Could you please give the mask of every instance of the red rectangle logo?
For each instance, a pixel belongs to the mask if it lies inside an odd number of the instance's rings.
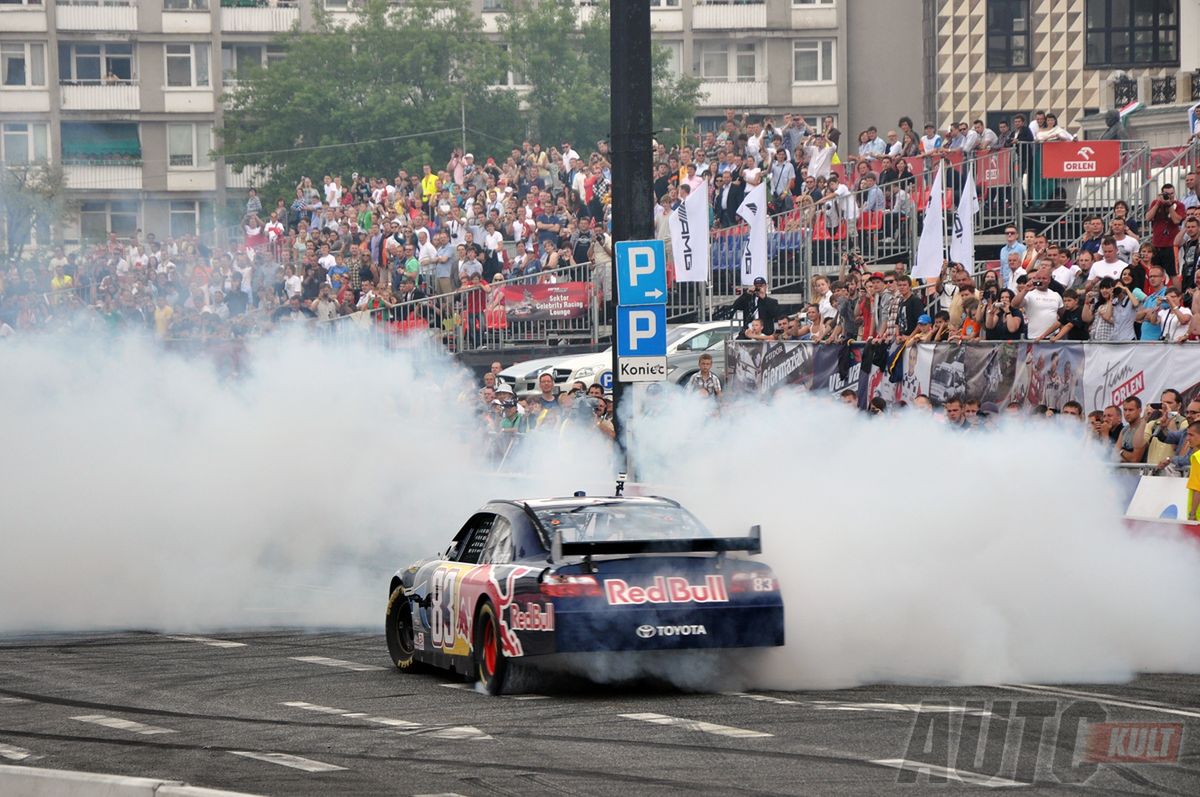
[[[1107,722],[1090,725],[1086,760],[1095,763],[1178,763],[1184,728],[1183,723],[1160,722]]]
[[[1093,177],[1108,177],[1116,173],[1120,167],[1120,141],[1074,141],[1072,142],[1049,142],[1042,145],[1042,177],[1055,179]]]

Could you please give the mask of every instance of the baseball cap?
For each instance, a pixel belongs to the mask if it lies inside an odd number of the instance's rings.
[[[467,158],[474,159],[474,155],[473,154],[468,152],[462,157]]]
[[[884,280],[884,274],[879,271],[872,273],[869,279],[875,279]]]
[[[927,314],[921,314],[918,319],[918,324],[931,324],[933,319]]]
[[[766,281],[764,277],[755,277],[753,281],[753,285],[765,285]]]

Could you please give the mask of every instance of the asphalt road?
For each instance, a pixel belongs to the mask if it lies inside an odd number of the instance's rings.
[[[518,795],[795,794],[964,793],[1005,786],[1025,794],[1062,793],[1195,795],[1200,792],[1200,677],[1148,675],[1126,685],[962,688],[881,686],[831,692],[687,693],[655,682],[598,686],[572,678],[551,678],[515,695],[491,699],[445,673],[402,675],[389,668],[383,639],[376,634],[264,632],[201,638],[141,633],[0,638],[0,763],[182,780],[197,785],[271,795]],[[1081,735],[1065,731],[1061,717],[1085,714],[1091,721],[1139,725],[1086,725]],[[1090,748],[1122,760],[1095,766],[1077,765]],[[959,766],[956,751],[978,744],[978,760]]]

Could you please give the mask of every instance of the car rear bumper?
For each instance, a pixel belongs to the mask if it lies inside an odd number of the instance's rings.
[[[685,649],[771,647],[784,645],[784,614],[781,605],[712,608],[644,609],[627,609],[600,611],[559,612],[553,638],[555,652],[674,650]]]

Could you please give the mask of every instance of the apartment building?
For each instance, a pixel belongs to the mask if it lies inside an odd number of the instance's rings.
[[[110,230],[125,236],[138,228],[179,234],[211,230],[225,201],[236,201],[253,177],[235,174],[209,157],[215,128],[221,124],[220,94],[250,64],[269,66],[279,52],[271,40],[294,25],[311,28],[318,3],[339,23],[353,20],[354,0],[0,0],[0,160],[10,164],[47,157],[63,165],[69,190],[80,203],[79,217],[60,231],[67,241],[98,238]],[[650,0],[654,35],[670,52],[674,69],[701,77],[704,96],[697,114],[697,127],[712,128],[730,107],[757,115],[801,111],[811,118],[831,114],[843,131],[871,123],[888,126],[901,113],[920,115],[919,55],[903,58],[862,39],[876,35],[919,39],[922,27],[920,0],[898,0],[916,11],[899,20],[860,0]],[[498,34],[499,0],[472,0],[487,31]],[[889,81],[888,68],[910,70],[913,80]],[[592,0],[579,0],[582,13],[591,13]],[[852,61],[846,55],[857,46],[862,54]]]
[[[982,117],[990,125],[1015,113],[1044,110],[1057,113],[1061,124],[1077,132],[1082,126],[1097,134],[1105,129],[1102,122],[1084,123],[1087,118],[1099,119],[1104,111],[1138,101],[1148,107],[1131,122],[1163,115],[1176,120],[1164,143],[1180,143],[1187,138],[1186,107],[1200,98],[1200,0],[924,0],[927,27],[923,39],[926,43],[925,105],[935,111],[937,124]]]

